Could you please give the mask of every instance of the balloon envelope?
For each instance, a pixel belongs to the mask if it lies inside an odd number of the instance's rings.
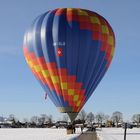
[[[111,62],[114,53],[115,43],[115,37],[111,27],[107,21],[103,17],[96,13],[91,11],[82,9],[66,8],[61,8],[55,10],[49,11],[43,14],[36,18],[30,27],[25,34],[23,47],[24,53],[25,58],[31,70],[55,105],[59,110],[61,112],[68,113],[72,121],[74,120],[78,113],[89,98],[92,94],[106,72]]]

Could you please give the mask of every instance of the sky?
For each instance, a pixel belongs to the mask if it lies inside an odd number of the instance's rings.
[[[0,116],[7,116],[10,114],[15,114],[19,119],[28,118],[34,115],[47,114],[52,114],[56,118],[60,118],[63,116],[56,109],[50,99],[44,100],[44,95],[45,93],[37,81],[32,74],[27,65],[24,58],[23,53],[22,47],[24,34],[26,30],[37,16],[49,10],[64,7],[71,7],[88,9],[94,11],[98,13],[107,19],[111,25],[115,33],[116,39],[116,48],[114,57],[111,65],[107,73],[102,80],[96,89],[91,97],[86,104],[83,109],[87,112],[93,112],[95,115],[99,112],[103,112],[110,115],[115,111],[119,111],[122,112],[125,120],[130,120],[132,115],[136,113],[140,113],[140,49],[139,45],[140,37],[139,32],[140,34],[140,7],[140,0],[112,0],[114,1],[106,0],[69,0],[23,0],[25,1],[17,0],[0,0]]]

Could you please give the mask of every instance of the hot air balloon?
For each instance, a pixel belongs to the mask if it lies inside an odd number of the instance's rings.
[[[26,61],[30,68],[32,72],[52,101],[61,113],[67,113],[73,122],[78,113],[87,101],[94,91],[106,72],[109,67],[114,53],[115,45],[115,37],[112,29],[107,20],[100,15],[94,12],[87,10],[83,9],[71,8],[61,8],[52,10],[40,15],[35,19],[30,27],[25,34],[23,48],[24,54]]]

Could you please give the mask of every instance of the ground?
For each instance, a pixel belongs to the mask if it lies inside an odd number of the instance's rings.
[[[122,128],[104,128],[100,129],[97,129],[97,133],[99,138],[99,140],[124,140],[124,129]],[[140,140],[140,128],[135,128],[131,129],[127,129],[127,131],[126,140]]]
[[[30,128],[24,129],[20,128],[22,129],[0,129],[0,140],[68,140],[72,139],[76,137],[81,133],[77,130],[77,134],[69,135],[66,134],[66,129],[43,129],[39,128],[38,130],[38,128],[32,129]]]
[[[22,129],[9,129],[5,128],[5,129],[0,128],[0,140],[94,140],[94,133],[88,132],[87,132],[82,135],[79,134],[81,134],[81,130],[79,129],[76,130],[76,134],[67,135],[66,130],[67,129],[46,129],[38,128],[30,129],[32,128]],[[123,140],[124,136],[124,129],[122,128],[103,128],[101,129],[97,129],[97,134],[99,138],[99,140]],[[132,129],[128,129],[127,131],[127,135],[126,140],[140,140],[140,128],[134,128]]]
[[[87,132],[89,131],[85,132],[76,138],[75,140],[98,140],[97,137],[96,133],[94,132]]]

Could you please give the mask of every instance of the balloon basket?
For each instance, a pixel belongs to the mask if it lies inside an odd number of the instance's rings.
[[[71,129],[67,129],[67,134],[73,134],[73,130]]]

